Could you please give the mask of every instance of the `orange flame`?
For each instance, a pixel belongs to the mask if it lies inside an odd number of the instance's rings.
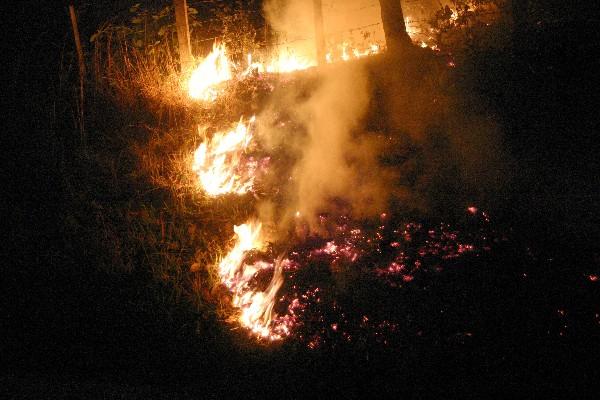
[[[292,52],[285,52],[287,53],[282,53],[275,56],[267,62],[256,62],[252,60],[252,55],[248,54],[247,61],[248,65],[246,70],[243,75],[246,75],[254,71],[261,73],[267,72],[268,73],[287,73],[307,69],[316,65],[316,61],[310,61],[296,55]]]
[[[277,57],[270,61],[266,68],[267,72],[276,73],[284,73],[307,69],[316,65],[316,62],[307,60],[297,56],[293,52],[288,52],[283,54],[279,54]]]
[[[234,78],[235,64],[228,57],[225,45],[219,45],[215,43],[212,51],[193,71],[188,84],[188,93],[191,98],[209,102],[215,100],[218,94],[217,85]],[[241,78],[254,72],[281,74],[308,69],[318,64],[316,60],[298,56],[293,50],[286,50],[275,55],[266,61],[254,61],[251,53],[247,55],[247,65],[245,70],[240,73]],[[339,47],[341,51],[340,60],[347,61],[353,58],[360,58],[379,53],[380,49],[378,44],[371,44],[368,48],[361,50],[352,47],[344,41]],[[326,53],[326,63],[334,62],[333,52]]]
[[[232,78],[231,64],[227,57],[225,45],[217,45],[216,42],[213,46],[213,50],[193,71],[189,81],[189,95],[194,99],[206,101],[214,101],[218,93],[215,86]]]
[[[244,263],[244,257],[249,250],[259,250],[264,248],[265,242],[261,234],[262,224],[256,221],[250,221],[242,225],[234,226],[234,230],[236,237],[236,242],[233,248],[219,263],[219,273],[222,283],[229,288],[233,295],[233,305],[241,310],[239,321],[241,325],[249,329],[260,337],[272,340],[282,339],[282,333],[275,333],[272,322],[274,317],[273,310],[276,295],[283,282],[282,272],[283,266],[281,259],[274,264],[261,261],[250,264]],[[257,291],[249,289],[249,283],[258,271],[274,267],[274,273],[270,283],[265,291]],[[286,329],[278,329],[278,331],[285,333]]]
[[[246,126],[241,119],[234,130],[227,132],[217,132],[211,139],[200,144],[194,154],[192,169],[197,174],[201,187],[210,196],[216,196],[229,193],[238,194],[247,193],[252,187],[254,180],[252,168],[243,164],[242,157],[245,151],[252,140],[252,135],[248,126],[256,120],[253,116]]]
[[[343,42],[342,44],[337,46],[338,51],[334,51],[330,50],[326,55],[326,62],[330,64],[340,60],[344,62],[369,56],[377,54],[380,52],[380,46],[374,43],[370,44],[367,48],[362,48],[353,47],[349,42]]]

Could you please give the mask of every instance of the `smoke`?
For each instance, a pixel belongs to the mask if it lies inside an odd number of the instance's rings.
[[[512,162],[503,145],[503,131],[491,111],[493,107],[465,83],[474,80],[476,76],[462,76],[462,84],[457,83],[457,75],[444,62],[427,51],[416,48],[410,51],[403,60],[387,60],[373,68],[374,85],[381,95],[378,99],[377,109],[383,114],[385,129],[391,135],[404,139],[410,148],[397,168],[402,177],[404,187],[408,196],[403,200],[412,204],[421,211],[444,216],[462,212],[466,205],[475,203],[483,207],[493,207],[495,201],[507,187],[511,178]]]
[[[405,209],[427,211],[464,210],[463,206],[473,202],[482,205],[506,184],[509,163],[501,144],[501,130],[482,108],[473,107],[473,93],[451,92],[447,65],[425,50],[416,49],[403,60],[381,59],[373,63],[354,62],[328,66],[317,71],[305,72],[300,82],[287,83],[273,93],[270,103],[258,118],[260,141],[274,153],[284,153],[280,159],[292,160],[285,173],[269,178],[278,181],[271,187],[282,187],[276,199],[259,207],[262,221],[277,221],[281,227],[287,227],[300,216],[313,231],[319,229],[318,215],[322,213],[348,213],[356,218],[371,217],[388,210],[391,200],[395,200]],[[277,30],[312,37],[312,2],[304,0],[272,0],[265,3],[265,14],[270,24]],[[384,167],[381,162],[382,156],[393,160]],[[367,128],[375,124],[378,136]]]
[[[370,164],[369,151],[362,153],[363,147],[360,142],[355,141],[352,134],[364,117],[368,103],[368,85],[364,71],[358,67],[330,70],[323,75],[321,84],[305,103],[299,106],[297,115],[307,128],[308,137],[306,146],[299,161],[295,167],[293,175],[296,181],[295,205],[300,214],[309,218],[320,212],[331,211],[327,206],[330,199],[341,198],[348,201],[354,212],[363,212],[366,206],[371,207],[376,196],[370,196],[374,188],[367,180],[362,179],[360,173],[373,174],[377,167]]]
[[[287,178],[280,212],[274,211],[273,205],[262,205],[259,210],[266,218],[277,218],[285,225],[298,215],[315,231],[318,227],[318,214],[348,212],[357,217],[365,217],[377,214],[385,210],[388,197],[387,182],[391,175],[378,162],[380,143],[363,130],[370,99],[370,86],[367,74],[361,63],[336,66],[323,69],[308,86],[288,86],[280,93],[275,93],[270,106],[259,118],[261,141],[273,149],[284,149],[292,154],[293,164],[288,168],[289,174]],[[273,115],[285,115],[286,123],[273,122]]]
[[[271,27],[277,31],[284,32],[294,32],[298,37],[314,37],[312,0],[267,0],[263,6],[264,14]]]
[[[292,53],[306,59],[313,60],[317,57],[314,45],[315,40],[313,7],[311,0],[268,0],[263,4],[264,15],[270,26],[283,37],[278,38],[278,41],[286,43],[278,48],[278,53]]]

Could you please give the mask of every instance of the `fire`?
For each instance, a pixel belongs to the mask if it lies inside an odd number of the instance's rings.
[[[307,60],[294,54],[293,52],[288,52],[279,54],[266,62],[254,62],[251,53],[247,57],[247,68],[243,75],[247,75],[251,72],[266,73],[287,73],[307,69],[316,65],[316,62]]]
[[[239,66],[229,59],[225,45],[219,45],[215,43],[212,51],[193,71],[188,84],[188,93],[191,98],[209,102],[214,101],[218,94],[217,85],[235,78],[245,77],[252,73],[267,73],[280,74],[303,70],[314,67],[318,64],[316,60],[299,56],[290,50],[281,52],[264,61],[254,61],[252,54],[247,54],[246,69],[238,73],[234,72]],[[338,60],[346,61],[380,53],[380,48],[379,44],[371,44],[365,49],[353,48],[349,43],[345,42],[338,46]],[[336,61],[333,51],[329,51],[326,55],[326,63],[332,63]]]
[[[239,323],[264,339],[276,340],[280,339],[290,331],[283,323],[280,327],[275,326],[273,309],[276,295],[283,282],[282,272],[284,263],[281,259],[273,263],[258,261],[252,264],[247,264],[244,259],[248,251],[265,249],[265,241],[262,235],[262,223],[255,221],[250,221],[245,224],[234,226],[234,230],[236,237],[236,242],[233,248],[219,263],[219,274],[222,282],[233,294],[232,304],[241,310]],[[273,276],[266,290],[262,291],[253,290],[250,286],[251,281],[259,271],[273,269]]]
[[[249,127],[256,119],[252,117],[247,126],[241,119],[235,128],[228,132],[221,132],[215,133],[211,140],[205,141],[195,150],[192,170],[197,174],[200,185],[209,196],[216,196],[229,193],[238,194],[247,193],[253,186],[255,165],[251,162],[245,162],[243,156],[252,140],[252,135]]]
[[[217,45],[216,42],[213,46],[213,50],[194,70],[189,81],[189,95],[194,99],[206,101],[213,101],[217,97],[217,93],[215,86],[232,78],[232,67],[227,55],[225,45]]]
[[[313,61],[310,61],[297,56],[293,52],[288,52],[284,54],[280,54],[269,62],[266,68],[266,71],[272,73],[286,73],[295,71],[302,70],[315,66],[317,64]]]
[[[331,64],[336,61],[349,61],[353,59],[357,59],[372,55],[378,54],[380,51],[380,45],[373,43],[368,46],[368,47],[360,49],[352,46],[347,42],[343,42],[342,44],[337,46],[337,51],[330,50],[326,55],[326,62]]]

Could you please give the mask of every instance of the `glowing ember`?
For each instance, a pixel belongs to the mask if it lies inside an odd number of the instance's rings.
[[[213,47],[213,51],[199,64],[193,72],[189,81],[189,95],[194,99],[206,101],[212,101],[216,99],[218,93],[215,86],[232,78],[231,64],[227,57],[225,45],[218,45],[215,43]]]
[[[377,288],[373,293],[383,299],[402,295],[405,288],[417,289],[448,268],[461,266],[460,260],[474,259],[491,250],[492,244],[502,240],[491,226],[485,212],[467,210],[470,229],[459,231],[444,223],[430,225],[414,222],[404,222],[383,214],[379,225],[365,226],[347,216],[331,217],[327,215],[318,215],[326,232],[310,236],[289,244],[287,254],[274,258],[260,222],[253,220],[235,227],[234,245],[217,266],[222,284],[232,293],[231,305],[240,310],[236,321],[258,338],[271,341],[292,337],[312,349],[340,342],[398,345],[399,322],[394,313],[398,304],[377,302],[377,312],[373,313],[368,309],[357,309],[356,304],[334,297],[335,293],[348,289],[351,283],[353,290],[366,290],[373,285]],[[369,282],[364,284],[350,280],[353,275]],[[421,335],[419,327],[411,327],[416,335]],[[314,281],[315,276],[326,278]],[[385,312],[380,307],[381,303],[386,307]]]
[[[254,173],[256,169],[256,164],[245,160],[243,156],[252,139],[249,126],[256,119],[252,117],[246,126],[241,119],[235,129],[224,133],[220,132],[215,134],[212,139],[201,143],[195,152],[192,169],[197,175],[201,186],[206,193],[211,196],[216,196],[229,193],[238,194],[247,193],[252,187],[254,180]]]
[[[265,246],[265,241],[261,235],[262,223],[251,221],[233,228],[236,235],[236,243],[234,247],[222,260],[219,264],[219,273],[222,283],[229,288],[233,295],[232,304],[241,310],[239,323],[261,337],[273,340],[280,339],[289,332],[284,320],[277,327],[273,320],[273,307],[275,303],[275,297],[283,282],[282,272],[285,261],[280,259],[274,263],[259,261],[249,264],[245,261],[246,254],[252,250],[262,250]],[[251,286],[251,282],[259,272],[266,270],[273,270],[273,276],[267,288],[263,291],[254,290]]]

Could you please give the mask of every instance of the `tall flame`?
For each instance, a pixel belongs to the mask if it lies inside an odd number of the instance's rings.
[[[282,339],[282,333],[278,333],[273,329],[272,322],[274,317],[273,310],[276,295],[283,282],[282,270],[284,265],[280,260],[273,264],[263,261],[259,261],[249,265],[245,261],[245,254],[251,250],[259,250],[264,248],[265,242],[261,234],[262,223],[254,221],[250,221],[242,225],[234,226],[234,230],[236,237],[236,242],[233,248],[219,263],[219,274],[222,282],[233,294],[233,305],[241,310],[239,323],[261,337],[273,340]],[[258,272],[266,269],[274,269],[273,277],[265,291],[259,291],[251,289],[249,284]]]
[[[189,81],[189,94],[191,98],[207,101],[213,101],[217,97],[217,93],[215,86],[232,78],[232,71],[231,64],[227,57],[225,45],[217,45],[216,42],[213,46],[213,50],[194,70]]]
[[[252,187],[254,180],[254,173],[255,165],[250,162],[244,162],[243,156],[252,139],[249,126],[256,118],[252,117],[247,126],[242,119],[238,122],[236,128],[228,132],[217,132],[211,139],[200,144],[194,154],[194,159],[192,170],[197,174],[201,187],[210,196],[216,196],[229,193],[238,194],[247,193]]]

